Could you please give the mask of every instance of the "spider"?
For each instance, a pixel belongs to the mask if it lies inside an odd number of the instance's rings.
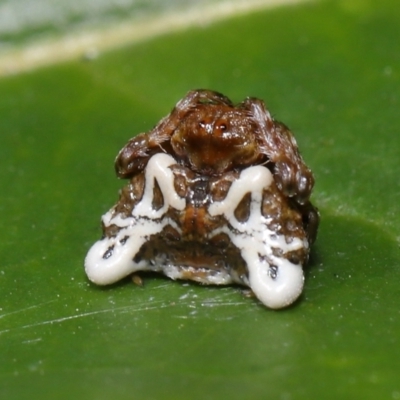
[[[85,261],[85,269],[90,280],[101,285],[110,284],[138,271],[159,271],[173,279],[189,279],[205,284],[225,285],[234,283],[249,286],[259,300],[269,308],[282,308],[294,302],[301,294],[304,281],[303,266],[308,260],[311,244],[315,241],[319,222],[319,213],[309,200],[314,183],[313,175],[302,159],[293,135],[287,127],[273,118],[260,99],[247,98],[236,106],[224,95],[210,90],[193,90],[177,103],[173,110],[150,131],[132,138],[118,154],[115,163],[117,177],[129,179],[129,183],[122,189],[117,204],[103,216],[103,238],[91,247]]]

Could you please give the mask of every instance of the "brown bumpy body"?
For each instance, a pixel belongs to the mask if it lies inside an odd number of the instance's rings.
[[[303,161],[294,138],[288,127],[273,118],[260,99],[248,98],[236,105],[220,93],[206,90],[190,91],[151,131],[132,138],[120,152],[115,161],[117,175],[130,181],[121,191],[118,203],[103,216],[103,238],[94,244],[86,256],[85,267],[89,279],[98,284],[109,284],[138,271],[159,271],[173,279],[188,279],[207,284],[224,284],[237,283],[248,286],[265,305],[272,308],[286,307],[300,297],[304,282],[303,267],[308,259],[311,244],[315,241],[319,222],[319,213],[309,200],[315,180],[313,174]]]
[[[206,90],[196,90],[190,92],[179,102],[168,116],[164,118],[149,132],[132,138],[120,152],[115,161],[117,176],[124,178],[132,178],[136,181],[128,186],[128,190],[132,190],[137,198],[140,191],[143,187],[143,177],[136,177],[143,170],[151,156],[157,153],[166,152],[172,155],[182,167],[182,171],[176,170],[176,189],[179,194],[191,181],[191,193],[200,193],[196,186],[203,182],[202,177],[215,176],[216,180],[209,182],[213,186],[212,193],[216,201],[220,201],[237,172],[250,165],[264,165],[272,171],[279,195],[287,198],[291,209],[296,209],[302,216],[303,224],[310,242],[315,240],[319,222],[318,213],[309,200],[314,183],[313,174],[304,162],[299,152],[295,138],[287,127],[279,121],[274,120],[261,100],[249,97],[236,106],[225,96],[217,92]],[[275,207],[276,214],[282,213],[279,207]],[[198,180],[193,180],[196,173]]]

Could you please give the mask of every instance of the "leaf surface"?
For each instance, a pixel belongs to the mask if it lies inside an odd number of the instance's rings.
[[[103,53],[93,60],[75,60],[0,79],[0,214],[1,218],[0,315],[0,397],[10,399],[94,398],[99,399],[221,399],[400,398],[400,348],[399,344],[400,218],[400,146],[399,81],[400,53],[398,49],[400,7],[395,0],[351,1],[316,2],[267,10],[169,34]],[[304,158],[317,176],[313,200],[321,212],[321,227],[307,272],[304,295],[294,306],[282,311],[269,311],[235,287],[218,288],[172,281],[156,275],[145,276],[145,287],[136,287],[127,280],[108,288],[99,288],[87,283],[82,262],[90,245],[101,236],[99,217],[114,204],[123,183],[114,177],[113,161],[119,149],[135,134],[149,130],[189,89],[206,88],[220,91],[237,102],[250,95],[264,99],[273,115],[293,129]]]

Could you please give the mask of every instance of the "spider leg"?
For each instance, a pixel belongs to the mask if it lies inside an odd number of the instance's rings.
[[[313,206],[310,201],[304,204],[305,205],[300,206],[300,210],[302,214],[304,228],[307,234],[308,242],[309,240],[310,245],[316,241],[317,234],[320,218],[319,214],[318,209]]]
[[[261,153],[265,154],[274,165],[273,171],[278,188],[286,195],[293,198],[300,204],[305,204],[310,196],[314,183],[314,178],[310,170],[305,164],[299,152],[296,140],[286,125],[274,120],[262,101],[254,98],[247,98],[240,106],[249,111],[258,127],[258,136]]]

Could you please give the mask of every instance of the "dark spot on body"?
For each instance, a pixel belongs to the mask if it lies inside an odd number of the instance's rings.
[[[114,245],[112,245],[112,247],[111,245],[103,255],[102,258],[106,260],[107,259],[111,257],[113,253],[114,247]]]
[[[120,244],[123,245],[125,245],[127,241],[129,238],[129,236],[128,235],[124,236],[120,241]]]
[[[258,253],[259,260],[262,262],[268,262],[267,256],[260,253]]]
[[[234,212],[235,217],[238,221],[243,223],[245,222],[249,219],[250,213],[251,198],[251,194],[250,192],[245,195],[239,203]]]
[[[270,277],[271,277],[271,279],[275,280],[277,278],[278,272],[278,266],[274,265],[270,265],[269,270],[268,272]]]
[[[164,198],[161,190],[157,181],[156,179],[154,183],[153,193],[152,208],[157,211],[163,207],[164,205]]]

